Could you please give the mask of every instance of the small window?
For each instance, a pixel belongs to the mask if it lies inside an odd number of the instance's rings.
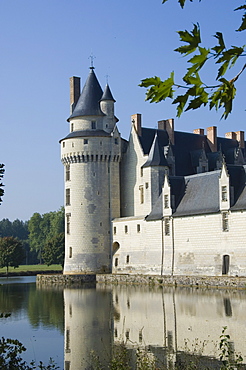
[[[145,184],[145,189],[148,189],[149,185],[147,181]]]
[[[129,330],[127,330],[125,334],[126,339],[129,339]]]
[[[221,193],[222,199],[222,201],[227,201],[227,186],[222,186],[221,189],[222,195]]]
[[[142,343],[143,338],[142,331],[141,329],[139,332],[139,342]]]
[[[72,258],[72,247],[69,247],[69,258]]]
[[[118,138],[114,138],[116,139],[114,140],[116,145],[118,145]]]
[[[66,217],[66,228],[67,234],[70,234],[70,219],[71,215],[69,214],[67,214]]]
[[[66,181],[69,181],[70,179],[70,165],[66,165]]]
[[[118,265],[118,258],[115,258],[115,267],[119,266]]]
[[[140,171],[140,176],[143,177],[143,168],[141,166]]]
[[[222,215],[222,230],[226,232],[227,231],[229,231],[228,214],[228,212],[223,212]]]
[[[70,330],[68,329],[66,329],[66,349],[65,347],[66,353],[67,353],[71,352],[70,345]]]
[[[116,233],[116,227],[114,227],[113,230],[114,236]]]
[[[165,221],[165,235],[170,235],[170,222],[169,218],[165,218],[164,223]]]
[[[74,130],[74,125],[75,124],[71,123],[71,132],[75,131]]]
[[[140,224],[137,224],[137,231],[139,234],[140,230]]]
[[[70,189],[66,189],[66,205],[70,205]]]
[[[88,139],[84,139],[84,144],[88,144]]]
[[[128,265],[129,261],[129,255],[127,255],[126,258],[126,262]]]
[[[91,121],[91,129],[96,129],[96,121]]]
[[[117,339],[118,335],[117,328],[115,328],[114,331],[114,335]]]
[[[169,197],[166,193],[164,196],[164,208],[169,208]]]
[[[140,197],[140,204],[143,204],[144,202],[144,189],[142,185],[140,187],[139,185]]]
[[[128,227],[129,226],[125,225],[125,232],[127,235],[128,231]]]
[[[65,146],[65,142],[63,142],[63,149]]]

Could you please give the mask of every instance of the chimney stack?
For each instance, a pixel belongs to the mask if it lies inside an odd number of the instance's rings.
[[[166,130],[168,134],[170,142],[174,145],[174,119],[166,119],[168,120],[164,120],[158,121],[158,129],[161,130]]]
[[[204,135],[204,129],[200,128],[193,130],[193,133],[196,134],[200,135]]]
[[[234,132],[229,132],[225,134],[225,138],[229,139],[236,140],[236,133]]]
[[[135,114],[131,116],[131,121],[134,126],[136,131],[139,136],[143,135],[142,134],[141,119],[141,114]]]
[[[217,128],[216,126],[212,126],[207,128],[207,138],[209,146],[212,152],[216,152],[217,150]]]
[[[241,148],[245,148],[244,133],[244,131],[239,131],[235,132],[236,136],[236,140],[238,141],[240,149]]]
[[[74,110],[78,100],[80,96],[80,77],[76,77],[74,76],[70,78],[70,111],[71,115]]]

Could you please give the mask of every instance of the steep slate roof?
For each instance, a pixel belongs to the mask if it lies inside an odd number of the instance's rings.
[[[113,97],[110,89],[108,84],[107,84],[103,93],[103,97],[102,95],[101,100],[110,100],[116,102],[116,101]]]
[[[232,212],[233,211],[236,211],[244,209],[245,211],[246,207],[246,165],[242,166],[242,170],[243,174],[242,175],[241,186],[243,186],[244,187],[240,189],[242,190],[241,192],[237,199],[237,200],[233,207],[231,207]],[[230,169],[229,170],[230,172]]]
[[[64,138],[59,141],[60,142],[63,140],[72,138],[87,137],[107,137],[111,136],[111,134],[106,132],[103,130],[81,130],[77,131],[74,131],[70,133]]]
[[[227,165],[227,169],[230,177],[230,186],[234,187],[233,188],[234,194],[234,201],[232,205],[232,206],[236,204],[237,202],[240,196],[240,195],[245,187],[246,180],[245,169],[246,171],[246,166],[241,166]]]
[[[105,114],[101,111],[99,103],[102,97],[103,93],[102,89],[100,85],[94,72],[94,67],[90,67],[90,72],[78,101],[73,112],[67,121],[74,117],[85,116],[102,116]]]
[[[163,130],[159,130],[148,128],[142,128],[142,135],[138,137],[143,150],[144,154],[149,154],[156,132],[158,132],[158,137],[162,147],[163,147],[169,144],[169,140],[167,132]]]
[[[165,158],[164,153],[163,147],[161,147],[160,142],[158,137],[158,133],[156,132],[151,148],[149,154],[148,158],[146,162],[142,167],[159,166],[168,166],[168,164]]]
[[[219,205],[219,183],[220,171],[214,171],[185,177],[185,184],[186,186],[184,195],[179,204],[173,216],[180,216],[202,214],[218,212],[220,208]]]

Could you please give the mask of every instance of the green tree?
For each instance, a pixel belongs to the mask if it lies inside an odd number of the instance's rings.
[[[63,267],[64,263],[65,251],[65,237],[64,232],[63,232],[56,235],[47,241],[45,244],[42,255],[44,263],[48,265],[48,266],[52,264],[59,264]]]
[[[64,233],[64,208],[62,208],[55,212],[51,212],[41,215],[38,213],[34,213],[28,223],[29,237],[30,246],[31,250],[35,250],[38,254],[38,257],[41,264],[42,260],[42,252],[46,243],[54,237],[62,232]]]
[[[25,256],[24,254],[24,250],[22,244],[17,238],[11,237],[3,237],[5,238],[0,238],[0,266],[1,268],[6,267],[7,271],[7,275],[8,273],[9,266],[15,267],[15,268],[19,266],[22,263]]]
[[[223,33],[219,32],[215,33],[216,44],[208,48],[202,45],[201,32],[198,24],[194,24],[192,31],[178,31],[180,41],[185,44],[174,50],[185,57],[190,56],[187,62],[188,63],[187,72],[182,78],[182,82],[177,82],[173,71],[166,80],[162,81],[160,77],[144,78],[139,86],[147,88],[146,99],[152,102],[159,102],[170,98],[173,104],[176,104],[177,114],[178,117],[185,111],[197,109],[203,106],[208,106],[210,110],[222,108],[223,112],[222,117],[226,119],[232,111],[233,103],[236,93],[236,83],[246,68],[245,60],[238,68],[233,78],[229,79],[225,77],[229,69],[237,66],[246,55],[245,50],[245,45],[227,47],[224,38]],[[202,78],[200,74],[201,71],[207,63],[212,61],[215,65],[216,69],[216,75],[214,85],[208,85]],[[243,11],[242,19],[236,32],[246,31],[246,5],[243,5],[233,10],[239,11]],[[177,0],[183,9],[186,0]],[[163,4],[169,0],[163,0]]]
[[[2,201],[2,196],[4,195],[4,191],[3,187],[4,187],[3,183],[1,182],[4,174],[4,164],[0,164],[0,205]]]

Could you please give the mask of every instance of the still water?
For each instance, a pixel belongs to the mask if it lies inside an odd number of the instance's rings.
[[[58,288],[36,287],[35,278],[31,277],[22,277],[18,278],[0,278],[0,312],[11,312],[11,317],[1,320],[1,336],[19,339],[28,349],[23,357],[29,362],[33,360],[41,360],[46,364],[51,356],[61,369],[72,370],[88,369],[92,358],[91,350],[98,354],[103,354],[100,360],[103,364],[111,359],[113,350],[123,342],[134,362],[137,348],[148,349],[148,356],[161,359],[166,368],[171,369],[176,362],[180,362],[187,353],[201,351],[205,362],[211,357],[215,358],[219,356],[218,343],[223,327],[227,326],[227,332],[230,336],[230,346],[235,349],[235,353],[241,353],[245,364],[246,354],[246,292],[231,290],[212,290],[185,288],[157,288],[126,286],[108,286],[100,285],[81,288]],[[212,363],[216,368],[216,360]]]

